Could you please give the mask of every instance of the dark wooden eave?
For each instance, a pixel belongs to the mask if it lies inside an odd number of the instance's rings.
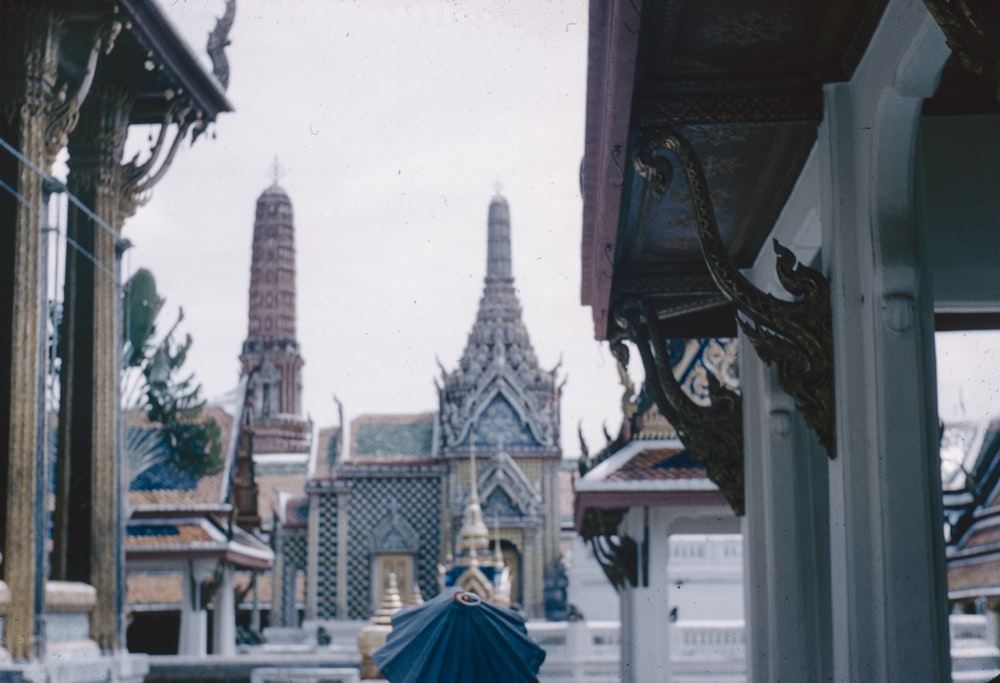
[[[59,66],[64,73],[78,74],[84,63],[95,31],[100,25],[113,19],[120,21],[123,27],[111,55],[102,57],[97,69],[98,78],[120,84],[135,98],[131,123],[140,124],[159,124],[177,96],[184,97],[205,122],[215,121],[218,114],[234,110],[221,85],[202,65],[154,0],[61,0],[59,4],[63,12],[66,27]]]
[[[885,7],[885,0],[822,0],[808,4],[793,0],[673,0],[639,3],[626,0],[592,0],[591,5],[585,157],[581,181],[584,197],[582,302],[592,307],[597,339],[614,333],[613,311],[618,301],[641,297],[652,302],[670,337],[708,337],[732,328],[731,309],[713,287],[701,255],[688,189],[678,167],[662,200],[643,203],[648,183],[633,164],[640,143],[664,129],[676,129],[690,140],[705,170],[721,235],[738,267],[750,267],[774,224],[815,141],[823,110],[822,85],[850,78]]]

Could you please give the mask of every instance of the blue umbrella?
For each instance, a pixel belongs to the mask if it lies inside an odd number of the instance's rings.
[[[523,618],[517,612],[482,601],[476,594],[460,591],[446,591],[421,605],[404,609],[392,617],[392,630],[384,646],[372,653],[372,658],[382,675],[392,683],[466,682],[487,683],[528,683],[534,680],[545,658],[545,651],[528,637]]]

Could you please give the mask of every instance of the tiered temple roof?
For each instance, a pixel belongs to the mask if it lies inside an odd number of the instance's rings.
[[[487,270],[483,292],[476,318],[458,367],[450,373],[442,369],[442,385],[439,389],[441,406],[442,444],[444,453],[460,450],[464,453],[471,446],[493,448],[502,443],[511,452],[538,451],[556,451],[559,447],[559,388],[556,383],[556,369],[546,371],[540,367],[523,321],[521,308],[514,285],[511,262],[510,215],[507,200],[497,194],[489,205]]]

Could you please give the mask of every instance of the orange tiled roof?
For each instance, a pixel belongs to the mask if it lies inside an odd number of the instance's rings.
[[[949,592],[968,589],[979,589],[991,586],[1000,588],[1000,558],[992,556],[980,562],[956,564],[949,564],[947,571]]]
[[[194,504],[199,505],[220,503],[222,494],[223,472],[212,475],[201,477],[194,488],[163,488],[148,490],[129,490],[129,502],[132,508],[155,505],[173,505],[180,506]],[[215,419],[220,428],[223,442],[221,446],[224,458],[226,453],[234,419],[219,406],[206,406],[203,412],[203,417]],[[149,424],[144,415],[134,413],[128,418],[131,424]]]
[[[190,490],[176,489],[161,489],[129,492],[129,503],[134,508],[144,506],[161,505],[220,504],[222,480],[222,472],[217,474],[203,477],[198,481],[196,488]]]
[[[640,481],[663,480],[706,479],[706,470],[697,464],[685,450],[676,448],[659,448],[639,452],[624,465],[607,476],[605,481]]]
[[[1000,541],[1000,525],[993,525],[989,526],[982,526],[978,528],[975,527],[969,536],[962,542],[961,547],[965,549],[988,544],[993,542]]]
[[[143,528],[141,524],[131,526],[126,538],[126,547],[146,547],[181,544],[214,542],[214,538],[199,524],[187,523],[168,525],[155,525],[156,533],[148,534],[136,533]]]

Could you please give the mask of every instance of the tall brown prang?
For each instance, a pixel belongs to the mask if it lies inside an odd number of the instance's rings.
[[[295,247],[292,203],[286,192],[275,182],[262,193],[257,200],[254,226],[248,313],[248,334],[242,348],[241,361],[243,375],[249,375],[254,394],[255,450],[259,454],[309,452],[310,426],[302,414],[301,397],[302,388],[301,370],[304,363],[296,337]]]

